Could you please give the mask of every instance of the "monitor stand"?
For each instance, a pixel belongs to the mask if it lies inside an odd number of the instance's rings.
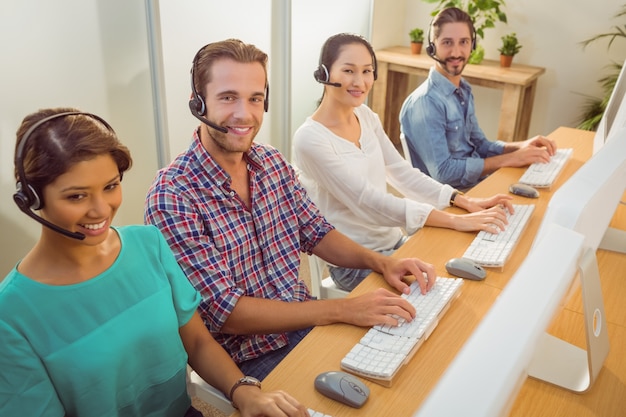
[[[602,249],[620,253],[626,253],[626,231],[611,227],[608,227],[599,245],[599,249]]]
[[[545,332],[539,342],[528,370],[529,376],[548,382],[578,393],[587,392],[595,381],[609,352],[609,341],[598,267],[595,252],[588,247],[581,256],[578,267],[582,293],[587,344],[587,350],[582,349]]]

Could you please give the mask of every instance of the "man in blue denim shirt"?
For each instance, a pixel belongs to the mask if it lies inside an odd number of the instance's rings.
[[[462,77],[462,72],[476,41],[476,35],[471,19],[467,13],[457,8],[446,8],[436,15],[431,24],[432,37],[426,51],[436,62],[430,70],[427,80],[409,95],[403,104],[400,113],[401,131],[405,138],[413,165],[437,180],[460,189],[471,188],[486,176],[501,167],[522,167],[538,161],[547,163],[556,150],[555,142],[540,135],[522,142],[491,141],[486,138],[476,118],[471,86]]]

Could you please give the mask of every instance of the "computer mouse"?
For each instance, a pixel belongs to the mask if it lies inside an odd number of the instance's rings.
[[[445,265],[447,272],[455,276],[467,279],[474,280],[483,280],[486,276],[486,272],[483,267],[471,260],[466,258],[451,258]]]
[[[531,186],[526,184],[520,183],[517,183],[510,185],[509,190],[512,194],[530,198],[538,198],[539,194],[538,190]]]
[[[365,384],[356,377],[348,373],[340,371],[327,371],[317,376],[314,384],[316,389],[322,394],[334,400],[355,408],[359,408],[365,403],[369,396],[370,390]]]

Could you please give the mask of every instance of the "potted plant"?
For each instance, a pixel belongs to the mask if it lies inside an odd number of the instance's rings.
[[[603,116],[617,80],[622,68],[622,63],[612,62],[606,65],[610,72],[598,80],[602,88],[603,93],[603,97],[595,97],[587,96],[587,101],[582,110],[579,123],[576,127],[580,129],[596,131],[598,125]],[[592,43],[602,39],[608,39],[607,51],[609,51],[614,42],[619,40],[626,41],[626,24],[612,26],[611,31],[594,36],[580,43],[584,49]],[[626,18],[626,4],[621,6],[621,10],[616,13],[614,17],[619,17]]]
[[[424,37],[424,33],[422,29],[418,28],[413,28],[409,33],[411,44],[411,50],[412,54],[420,54],[422,48]]]
[[[505,5],[505,0],[422,0],[428,3],[436,3],[437,5],[430,15],[434,16],[440,11],[445,8],[452,7],[456,7],[463,10],[468,13],[473,22],[477,38],[484,39],[484,30],[488,28],[494,28],[497,21],[507,23],[507,18],[506,14],[502,9]],[[468,59],[468,63],[475,64],[479,64],[482,60],[484,56],[484,49],[479,41],[475,49]]]
[[[502,46],[498,50],[500,53],[500,65],[503,67],[510,67],[513,59],[514,55],[516,55],[522,47],[519,43],[515,33],[511,33],[505,35],[501,37],[502,42]]]

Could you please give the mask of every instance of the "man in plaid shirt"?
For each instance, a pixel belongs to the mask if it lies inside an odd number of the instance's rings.
[[[300,252],[312,253],[335,265],[356,268],[367,268],[381,273],[386,281],[400,292],[408,292],[408,285],[402,280],[405,275],[416,276],[424,293],[434,284],[435,274],[433,266],[415,258],[393,259],[360,246],[333,228],[320,213],[298,181],[294,170],[279,152],[270,146],[253,143],[268,104],[267,55],[254,46],[231,39],[206,45],[197,54],[193,61],[191,111],[203,123],[194,131],[190,147],[158,173],[148,193],[144,221],[161,229],[188,278],[202,295],[199,311],[209,329],[247,375],[263,379],[274,367],[313,326],[341,322],[367,327],[382,323],[397,324],[391,313],[410,321],[415,315],[415,310],[405,299],[383,288],[355,298],[314,301],[303,281],[299,279]]]

